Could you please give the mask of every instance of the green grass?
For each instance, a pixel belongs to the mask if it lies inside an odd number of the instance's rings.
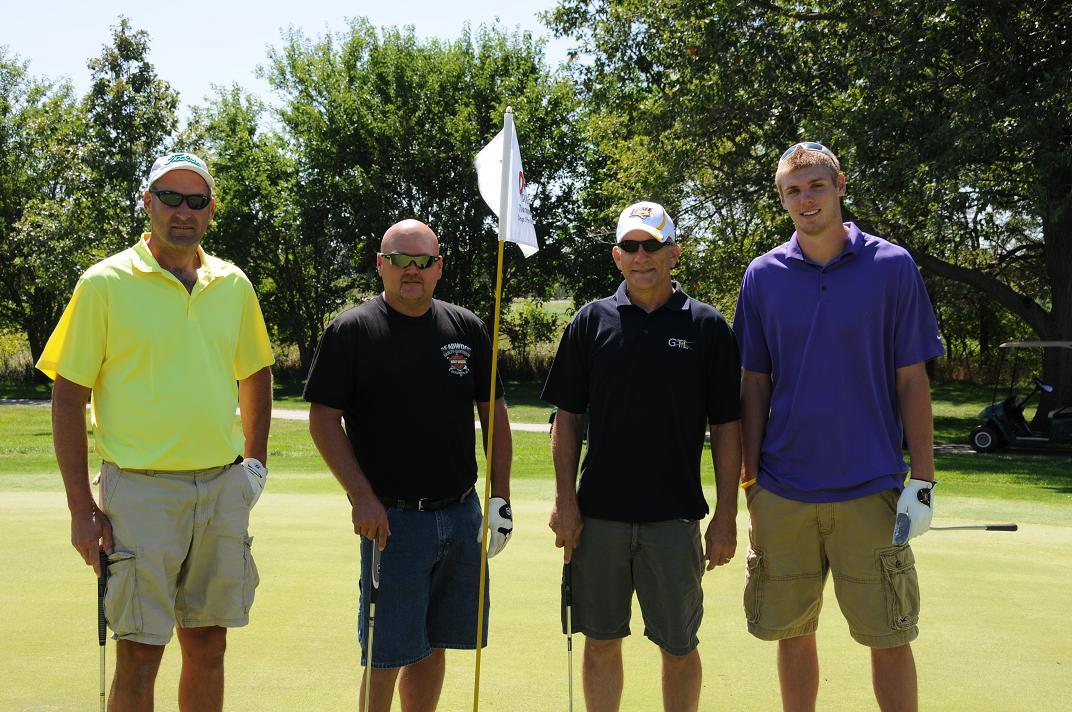
[[[915,645],[923,710],[1061,710],[1072,696],[1072,641],[1063,622],[1072,614],[1072,456],[1005,454],[938,454],[937,524],[1018,521],[1019,533],[932,532],[914,541],[924,601],[920,638]],[[250,626],[229,635],[227,708],[239,710],[353,710],[359,681],[354,630],[357,554],[347,503],[310,442],[305,422],[274,420],[272,429],[269,487],[253,515],[251,530],[262,579]],[[6,612],[0,637],[0,710],[84,710],[96,706],[95,581],[70,546],[68,516],[52,453],[48,409],[40,406],[0,406],[0,535],[6,542],[0,604]],[[516,432],[512,495],[517,531],[507,550],[492,562],[490,647],[482,656],[481,709],[552,711],[566,708],[565,642],[557,627],[560,557],[546,524],[554,488],[547,434]],[[705,617],[700,632],[704,679],[700,709],[777,710],[775,646],[751,638],[744,629],[741,600],[747,520],[743,507],[738,520],[739,553],[731,565],[705,576]],[[819,709],[874,710],[866,651],[850,640],[830,588],[818,635],[822,675]],[[659,709],[658,651],[643,638],[639,611],[634,611],[633,635],[624,642],[626,685],[622,710]],[[990,397],[977,389],[941,386],[934,393],[942,438],[961,432]],[[472,709],[473,653],[451,651],[440,710]],[[168,647],[157,685],[158,709],[174,709],[179,661],[175,646]],[[536,422],[538,384],[510,386],[513,419],[526,406]],[[574,658],[576,705],[581,708],[580,673],[582,637],[578,636]],[[704,457],[704,482],[712,480],[709,455]],[[109,670],[114,669],[114,644],[108,643]]]
[[[530,423],[547,423],[551,407],[539,398],[543,383],[528,381],[509,381],[504,384],[511,422]],[[303,380],[278,378],[275,382],[273,395],[275,407],[296,410],[308,410],[310,404],[302,398]]]

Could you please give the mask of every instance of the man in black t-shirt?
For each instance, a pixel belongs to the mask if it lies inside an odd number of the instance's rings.
[[[325,329],[314,357],[303,397],[310,402],[310,431],[317,448],[351,500],[354,532],[362,537],[359,632],[363,665],[367,658],[367,619],[372,545],[382,551],[375,641],[370,667],[372,710],[389,710],[397,677],[403,709],[435,709],[445,674],[445,648],[473,649],[476,642],[482,515],[474,486],[477,476],[473,403],[486,433],[489,415],[491,344],[482,322],[468,310],[432,298],[443,267],[437,235],[419,220],[405,220],[386,230],[376,264],[385,289],[381,295],[341,314]],[[488,557],[501,551],[513,530],[509,502],[509,475],[512,452],[510,428],[500,382],[496,388]],[[486,624],[489,604],[486,599],[483,613]]]
[[[625,209],[619,218],[612,257],[625,279],[614,295],[582,307],[565,331],[544,388],[543,399],[558,407],[551,439],[557,487],[550,525],[572,571],[572,629],[585,633],[584,690],[588,709],[618,710],[623,686],[621,640],[628,635],[632,596],[635,590],[643,613],[646,634],[662,651],[663,700],[667,710],[697,710],[702,681],[696,634],[702,617],[702,578],[705,558],[707,571],[730,562],[736,547],[737,485],[741,462],[739,418],[740,364],[735,336],[716,309],[687,296],[670,277],[680,253],[673,222],[658,203],[640,202]],[[701,488],[700,465],[706,429],[710,427],[717,493],[715,512],[701,546],[699,522],[709,511]],[[578,490],[576,481],[585,413],[589,414],[588,441]]]

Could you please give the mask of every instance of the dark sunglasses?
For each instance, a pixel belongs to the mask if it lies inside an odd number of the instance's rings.
[[[798,147],[802,147],[807,150],[820,152],[834,160],[837,164],[837,159],[833,152],[820,143],[814,142],[800,142],[792,146],[781,155],[779,162],[783,161],[791,155]]]
[[[203,194],[183,194],[178,192],[166,190],[149,190],[150,193],[158,198],[164,205],[175,208],[180,206],[184,200],[189,208],[193,210],[201,210],[208,206],[211,201],[211,196]]]
[[[616,244],[622,250],[629,253],[635,253],[642,247],[645,252],[650,253],[656,252],[671,243],[669,242],[663,242],[653,239],[642,241],[628,239],[624,239]]]
[[[413,255],[402,253],[395,252],[391,253],[381,253],[383,258],[388,262],[396,267],[403,269],[414,263],[418,269],[425,269],[439,261],[440,256],[423,254],[419,255]]]

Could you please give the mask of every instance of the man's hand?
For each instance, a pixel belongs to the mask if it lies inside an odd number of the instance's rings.
[[[355,501],[351,497],[352,509],[352,520],[355,534],[365,537],[376,542],[377,547],[381,552],[385,547],[387,538],[391,535],[386,511],[380,501],[373,496],[359,498]]]
[[[930,527],[933,511],[933,491],[935,483],[931,481],[911,478],[900,495],[897,505],[892,541],[893,545],[902,545],[906,543],[912,538],[925,533]]]
[[[564,563],[570,563],[573,551],[578,545],[583,525],[583,521],[574,498],[569,504],[561,504],[556,500],[550,515],[549,526],[556,535],[555,546],[564,549]]]
[[[266,484],[268,473],[266,468],[258,459],[248,457],[241,461],[252,488],[254,494],[250,506],[250,510],[258,502]]]
[[[98,578],[101,574],[100,563],[100,551],[111,552],[113,548],[112,531],[110,523],[107,517],[94,503],[91,508],[79,513],[72,513],[71,526],[71,540],[73,545],[87,565],[91,566]]]
[[[708,561],[706,570],[710,571],[716,567],[728,564],[733,558],[736,548],[736,523],[734,515],[724,515],[716,512],[705,533],[705,543],[706,549],[704,558]]]
[[[489,559],[493,557],[504,549],[510,538],[513,530],[512,510],[508,501],[501,497],[492,497],[489,501],[489,509],[488,513],[490,540],[487,555]],[[483,536],[482,528],[477,537],[477,543],[482,542]]]

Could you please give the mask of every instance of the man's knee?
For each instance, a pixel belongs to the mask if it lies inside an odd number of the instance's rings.
[[[153,645],[124,640],[119,640],[117,645],[116,662],[116,676],[123,681],[123,685],[140,686],[153,683],[163,655],[164,646]]]
[[[600,640],[586,637],[585,641],[584,652],[585,659],[593,663],[601,663],[620,659],[621,655],[622,639]]]
[[[178,628],[177,634],[184,659],[192,661],[202,665],[215,667],[223,664],[226,648],[226,628],[214,626],[195,628]]]
[[[700,657],[697,649],[695,649],[684,655],[674,655],[669,653],[664,650],[660,650],[662,657],[662,663],[665,669],[672,671],[688,669],[700,663]]]

